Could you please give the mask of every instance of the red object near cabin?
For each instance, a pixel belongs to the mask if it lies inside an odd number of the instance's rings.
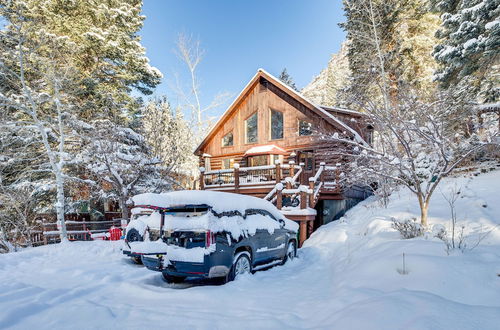
[[[121,238],[122,233],[121,229],[113,226],[109,229],[109,235],[110,233],[109,239],[112,241],[120,240]]]

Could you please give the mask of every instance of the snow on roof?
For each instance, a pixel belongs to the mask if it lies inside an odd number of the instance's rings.
[[[361,112],[344,108],[320,105],[320,107],[328,111],[331,111],[343,113],[357,115],[361,116],[365,116],[367,115]]]
[[[245,156],[251,155],[270,154],[280,154],[287,155],[287,153],[284,149],[273,144],[269,145],[256,146],[249,149],[245,152]]]

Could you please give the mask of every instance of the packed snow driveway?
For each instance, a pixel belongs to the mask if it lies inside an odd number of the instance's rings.
[[[97,328],[114,329],[166,328],[177,329],[497,329],[500,322],[500,208],[498,193],[500,185],[500,171],[476,177],[448,180],[442,186],[443,194],[457,184],[462,190],[457,212],[461,222],[470,232],[470,243],[475,241],[474,233],[487,228],[492,231],[475,249],[464,252],[452,251],[449,256],[445,251],[443,242],[431,236],[403,241],[391,226],[391,217],[418,216],[418,208],[412,196],[405,189],[392,195],[388,209],[382,208],[374,200],[367,200],[348,212],[345,218],[320,228],[299,251],[299,257],[282,266],[244,276],[223,286],[201,285],[197,282],[178,285],[165,284],[160,274],[131,263],[120,251],[121,242],[80,242],[40,247],[0,256],[0,328],[27,329]],[[436,195],[430,210],[430,224],[448,225],[449,211],[441,193]],[[400,273],[402,252],[406,255],[407,276]]]

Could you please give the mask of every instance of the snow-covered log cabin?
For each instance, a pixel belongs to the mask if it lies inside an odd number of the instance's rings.
[[[366,197],[367,190],[350,187],[348,190],[342,183],[342,162],[347,161],[331,153],[336,144],[320,137],[330,134],[338,133],[371,143],[372,130],[362,113],[350,110],[316,105],[272,75],[260,68],[254,76],[221,117],[194,152],[200,159],[200,189],[213,190],[252,195],[272,201],[288,218],[298,221],[301,226],[301,243],[315,228],[338,218],[350,207]]]

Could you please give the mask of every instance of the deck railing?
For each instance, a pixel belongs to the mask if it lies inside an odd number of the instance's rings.
[[[205,171],[205,168],[200,168],[200,188],[209,190],[226,187],[231,187],[238,191],[241,187],[248,186],[256,187],[261,186],[267,186],[275,184],[279,182],[284,178],[291,176],[296,180],[298,179],[298,174],[302,173],[303,163],[299,166],[295,165],[293,161],[288,164],[284,165],[279,164],[262,166],[246,167],[239,167],[239,164],[235,164],[233,169],[226,169],[210,171]]]
[[[340,163],[335,166],[328,166],[324,163],[320,163],[318,170],[309,178],[305,178],[304,164],[295,165],[292,160],[287,164],[283,164],[277,163],[273,165],[250,167],[240,167],[236,163],[233,169],[227,169],[211,171],[206,171],[201,167],[200,184],[201,189],[213,190],[228,189],[238,192],[242,189],[247,188],[251,188],[268,187],[270,190],[264,198],[276,204],[279,209],[285,206],[296,206],[300,205],[301,209],[309,208],[314,208],[319,199],[320,192],[325,191],[337,193],[341,191],[341,181],[342,173],[340,170]]]
[[[118,218],[116,219],[101,221],[78,221],[66,220],[65,222],[67,230],[68,239],[71,241],[81,240],[85,241],[88,240],[92,240],[92,236],[96,234],[104,234],[108,232],[111,227],[121,227],[122,223],[122,219]],[[60,228],[57,222],[48,222],[41,224],[41,230],[32,231],[31,236],[31,241],[34,246],[60,242]]]

